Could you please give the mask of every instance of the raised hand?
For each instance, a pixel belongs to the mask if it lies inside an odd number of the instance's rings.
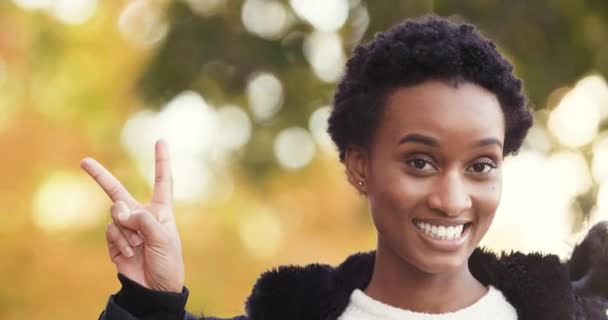
[[[86,158],[81,161],[81,166],[98,184],[110,198],[113,202],[111,210],[112,221],[107,225],[106,236],[110,258],[116,266],[118,272],[147,288],[159,291],[181,292],[184,284],[184,267],[180,240],[172,209],[172,180],[167,143],[159,139],[155,146],[155,180],[153,196],[151,202],[144,204],[138,203],[125,188],[111,173],[95,160],[91,158]]]

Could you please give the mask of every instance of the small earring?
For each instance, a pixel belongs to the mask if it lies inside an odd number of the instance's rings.
[[[361,189],[364,185],[364,182],[362,181],[358,181],[358,185]],[[362,190],[359,191],[362,197],[366,197],[366,192]]]

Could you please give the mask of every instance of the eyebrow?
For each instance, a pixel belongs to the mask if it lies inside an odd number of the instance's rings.
[[[408,134],[401,138],[398,144],[411,143],[416,143],[426,145],[432,147],[439,147],[440,144],[435,138],[421,134],[413,133],[412,134]],[[481,147],[491,145],[496,145],[501,148],[504,147],[502,143],[499,139],[495,138],[485,138],[476,142],[474,146]]]
[[[502,148],[503,146],[502,142],[496,138],[486,138],[478,141],[475,145],[478,147],[486,146],[491,145],[496,145]]]
[[[400,144],[411,143],[416,143],[426,145],[432,147],[437,147],[439,146],[439,142],[435,139],[431,137],[425,135],[414,133],[410,134],[408,134],[401,138],[399,142],[399,146]]]

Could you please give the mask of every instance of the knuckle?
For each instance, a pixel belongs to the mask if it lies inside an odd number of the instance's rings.
[[[121,222],[118,218],[119,211],[117,210],[112,210],[111,213],[111,217],[113,220],[116,225],[117,223],[117,226],[121,224]]]
[[[92,175],[91,176],[94,180],[99,181],[101,180],[101,176],[102,176],[100,172],[96,170],[90,174]]]
[[[137,211],[132,215],[134,215],[138,218],[137,219],[147,222],[151,217],[151,213],[147,210],[139,210],[141,211]]]
[[[117,234],[119,234],[121,233],[117,232],[116,227],[115,225],[111,225],[107,227],[106,228],[106,239],[110,242],[116,242],[118,239]]]
[[[110,212],[111,216],[113,216],[117,213],[117,209],[118,209],[115,203],[111,205],[110,208]]]
[[[145,216],[143,212],[135,212],[130,215],[129,220],[131,220],[135,223],[140,227],[142,227],[147,224],[145,218]]]
[[[118,195],[120,191],[120,187],[117,185],[115,184],[110,187],[109,186],[108,192],[110,195],[114,197],[114,196]]]
[[[114,241],[119,241],[123,238],[122,234],[115,223],[111,222],[106,226],[106,234],[108,239]]]
[[[122,200],[118,200],[114,202],[114,206],[115,206],[117,210],[121,210],[129,209],[129,208],[126,202]]]
[[[122,230],[121,230],[123,235],[128,237],[129,236],[133,233],[132,231],[127,228],[122,228]]]
[[[115,227],[113,222],[111,222],[107,224],[105,230],[106,234],[109,235],[112,231],[113,227]]]

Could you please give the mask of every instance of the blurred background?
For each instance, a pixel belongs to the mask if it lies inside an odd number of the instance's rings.
[[[104,230],[109,218],[110,200],[79,167],[79,160],[90,155],[106,165],[142,203],[150,200],[153,180],[153,142],[161,136],[169,141],[173,159],[175,210],[184,248],[190,311],[223,316],[238,314],[259,273],[278,264],[338,263],[352,252],[374,249],[375,235],[364,200],[348,185],[335,150],[325,131],[333,91],[353,46],[403,19],[432,12],[478,25],[514,63],[536,111],[536,123],[519,155],[508,159],[504,166],[504,196],[494,224],[483,244],[495,250],[542,251],[568,257],[572,247],[593,222],[608,219],[608,85],[608,2],[603,0],[571,1],[506,1],[484,0],[459,1],[269,0],[1,0],[0,5],[0,235],[0,319],[97,319],[109,296],[119,288],[114,267],[106,253]]]

